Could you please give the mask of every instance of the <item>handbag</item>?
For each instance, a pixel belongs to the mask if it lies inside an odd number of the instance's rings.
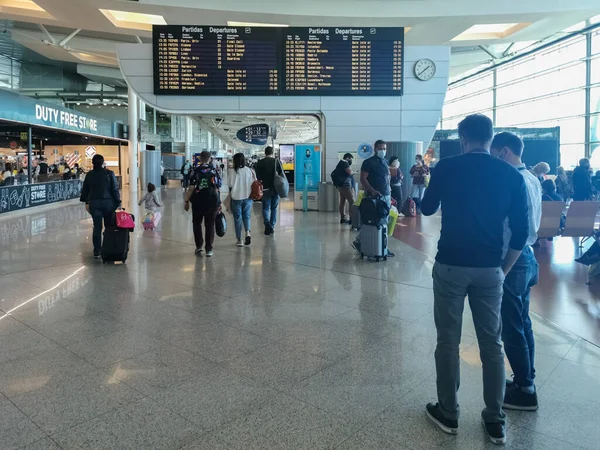
[[[227,223],[225,215],[221,210],[217,214],[215,222],[215,230],[216,234],[220,237],[222,237],[226,234],[227,228]]]
[[[116,224],[117,228],[131,231],[135,228],[135,224],[133,216],[125,211],[124,209],[115,212]]]
[[[282,198],[286,198],[289,193],[289,183],[285,175],[280,175],[277,169],[279,165],[283,173],[283,169],[279,160],[276,160],[275,166],[274,183],[274,188],[277,194]]]

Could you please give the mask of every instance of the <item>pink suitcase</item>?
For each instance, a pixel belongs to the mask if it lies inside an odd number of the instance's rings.
[[[157,226],[160,221],[161,217],[161,213],[157,211],[155,212],[146,214],[146,215],[143,222],[142,223],[144,229],[147,230],[152,230],[157,227]]]

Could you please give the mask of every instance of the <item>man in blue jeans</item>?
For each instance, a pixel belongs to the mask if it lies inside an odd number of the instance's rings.
[[[263,219],[265,227],[264,233],[266,236],[274,234],[274,227],[276,223],[277,211],[279,203],[279,196],[274,187],[275,170],[277,170],[280,175],[284,176],[281,166],[274,157],[273,147],[267,146],[265,149],[265,158],[258,161],[255,168],[257,179],[263,183],[263,194],[262,203]]]
[[[521,255],[505,278],[501,310],[502,322],[502,336],[505,352],[514,373],[514,381],[507,381],[503,407],[507,409],[526,411],[534,411],[538,409],[538,401],[534,383],[535,375],[534,359],[535,346],[529,310],[531,288],[537,284],[539,267],[531,247],[537,240],[537,232],[541,222],[542,192],[539,180],[528,170],[521,160],[524,147],[522,140],[512,133],[504,132],[496,135],[491,145],[490,153],[516,167],[524,178],[526,185],[529,216],[529,235]],[[505,251],[511,236],[511,232],[506,222],[504,234]]]

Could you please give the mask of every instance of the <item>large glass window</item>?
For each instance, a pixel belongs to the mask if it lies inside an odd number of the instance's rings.
[[[568,117],[585,114],[585,92],[584,89],[553,96],[544,97],[529,101],[511,104],[507,106],[498,107],[496,114],[496,126],[500,127],[515,126],[524,126],[535,122],[558,119]]]

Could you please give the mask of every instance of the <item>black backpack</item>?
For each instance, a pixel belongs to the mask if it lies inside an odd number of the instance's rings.
[[[346,179],[347,175],[344,171],[343,175],[337,166],[332,172],[331,174],[331,178],[334,185],[334,186],[338,187],[342,187],[343,186]]]
[[[387,219],[389,215],[390,209],[387,203],[382,200],[381,197],[369,197],[363,199],[359,207],[362,224],[376,226],[378,227],[387,224]]]

